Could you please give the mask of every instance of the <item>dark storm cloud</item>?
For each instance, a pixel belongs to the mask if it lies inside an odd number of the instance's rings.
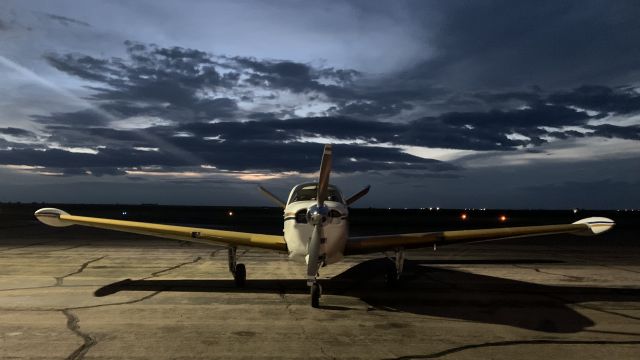
[[[343,86],[349,84],[360,74],[354,70],[337,70],[332,68],[316,69],[309,65],[285,60],[281,61],[259,60],[253,58],[241,57],[234,57],[233,59],[240,68],[240,70],[249,69],[253,71],[248,80],[251,85],[277,89],[286,89],[298,93],[311,91],[313,90],[324,93],[328,96],[334,98],[341,98],[353,96],[351,91]],[[340,85],[328,85],[320,82],[321,78],[335,80]]]
[[[404,123],[398,123],[367,121],[344,117],[319,117],[290,119],[285,121],[277,120],[268,120],[241,122],[195,123],[183,124],[176,130],[185,131],[205,137],[217,137],[221,140],[234,142],[245,141],[294,141],[302,137],[324,137],[354,141],[358,140],[370,143],[379,143],[473,150],[511,150],[528,145],[539,145],[545,142],[541,137],[552,133],[539,128],[543,126],[554,127],[585,125],[591,118],[584,112],[568,108],[546,105],[510,111],[497,111],[473,113],[449,113],[434,117],[427,117]],[[561,137],[582,136],[574,131],[556,132],[552,134]],[[514,140],[507,137],[514,133],[528,136],[531,140]]]
[[[121,149],[103,149],[97,154],[93,154],[72,152],[60,149],[35,150],[33,149],[0,150],[0,164],[6,164],[40,166],[51,168],[73,168],[100,167],[131,167],[161,164],[169,166],[178,166],[184,164],[184,160],[174,157],[169,154],[149,151],[140,151]]]
[[[573,87],[587,83],[597,83],[608,85],[630,82],[629,75],[639,76],[637,61],[640,56],[640,28],[636,15],[640,13],[640,3],[636,1],[616,1],[612,3],[593,0],[589,1],[520,1],[516,3],[506,0],[486,2],[452,1],[432,3],[426,2],[412,9],[416,17],[426,17],[432,13],[439,14],[435,21],[423,22],[425,35],[434,54],[430,59],[405,72],[403,78],[409,80],[417,78],[425,79],[456,88],[490,88],[534,85],[568,87]]]
[[[69,126],[77,126],[81,128],[92,126],[105,126],[109,123],[110,119],[106,114],[93,110],[79,110],[81,111],[69,112],[56,112],[46,115],[33,115],[32,119],[39,123],[55,125],[63,124]]]
[[[617,113],[622,114],[631,113],[640,111],[640,93],[637,92],[630,88],[613,88],[605,86],[582,86],[570,91],[562,92],[558,92],[550,95],[547,100],[555,104],[569,106],[574,106],[595,111]]]
[[[52,167],[73,166],[84,169],[91,167],[106,167],[115,168],[156,165],[166,168],[199,165],[165,152],[128,150],[134,147],[155,147],[155,143],[148,138],[160,139],[162,144],[170,145],[197,156],[201,161],[222,170],[242,171],[247,170],[312,172],[317,167],[310,154],[317,152],[318,144],[297,142],[302,137],[322,137],[354,142],[353,145],[337,145],[335,166],[338,171],[345,172],[376,170],[418,170],[434,172],[458,170],[447,163],[415,157],[401,152],[395,148],[365,147],[354,144],[358,141],[374,144],[390,144],[473,150],[514,150],[521,147],[546,143],[541,137],[548,136],[560,139],[586,136],[578,131],[545,131],[538,126],[557,127],[583,125],[592,130],[589,136],[612,137],[638,140],[638,127],[604,126],[585,126],[590,117],[582,111],[542,104],[539,108],[529,108],[507,112],[497,111],[482,113],[451,113],[436,117],[426,117],[402,124],[360,120],[342,117],[322,117],[238,122],[230,121],[208,123],[198,122],[152,127],[142,130],[121,130],[103,127],[79,127],[50,126],[50,140],[73,147],[92,147],[96,145],[107,145],[108,149],[100,149],[97,155],[71,153],[58,150],[50,153],[25,150],[0,158],[3,163]],[[510,138],[512,133],[524,135],[530,139]],[[183,133],[193,134],[193,136],[175,136]]]
[[[89,56],[73,54],[47,54],[44,59],[58,70],[82,79],[96,82],[101,85],[89,87],[95,92],[91,99],[106,102],[105,107],[111,111],[127,116],[178,113],[188,121],[203,118],[230,117],[236,110],[235,101],[225,98],[204,98],[198,94],[204,91],[215,91],[222,83],[221,76],[216,70],[210,55],[200,51],[176,47],[170,48],[162,48],[135,43],[127,42],[128,61],[118,58],[100,59]],[[183,119],[176,115],[178,121]]]
[[[29,138],[33,139],[37,138],[36,134],[30,131],[24,129],[12,127],[6,127],[4,128],[0,128],[0,134],[9,135],[15,137],[25,138]]]
[[[65,26],[79,25],[81,26],[88,27],[92,26],[89,23],[75,19],[63,16],[52,14],[47,13],[43,13],[43,15],[50,19],[55,21]]]
[[[254,101],[253,89],[284,90],[302,94],[322,94],[337,104],[329,110],[332,115],[360,116],[366,118],[395,115],[414,106],[406,101],[423,97],[424,93],[413,90],[396,89],[388,91],[376,87],[355,85],[355,81],[361,74],[354,70],[329,68],[316,68],[306,64],[284,60],[261,60],[245,57],[231,57],[219,56],[192,49],[177,47],[166,48],[126,41],[128,59],[113,58],[102,59],[80,54],[46,54],[44,58],[50,65],[67,74],[96,83],[88,87],[95,92],[90,99],[106,102],[102,105],[105,109],[124,115],[173,115],[173,121],[191,121],[201,119],[232,118],[238,111],[235,100],[227,98],[203,98],[202,93],[216,94],[225,89],[244,92],[243,101]]]
[[[318,68],[308,64],[284,60],[265,60],[246,57],[227,57],[181,47],[162,47],[126,41],[127,57],[103,59],[79,54],[48,54],[44,57],[50,65],[67,74],[91,82],[88,88],[93,92],[88,99],[96,104],[97,109],[35,116],[34,120],[44,125],[50,140],[63,146],[97,149],[98,154],[83,154],[54,149],[44,152],[22,148],[1,153],[0,163],[41,166],[59,170],[66,175],[92,174],[97,176],[122,174],[125,167],[156,166],[162,171],[198,166],[193,159],[225,171],[316,171],[317,144],[300,142],[301,138],[329,138],[352,144],[336,146],[335,168],[341,172],[401,170],[406,174],[437,174],[441,177],[454,177],[458,168],[443,162],[408,155],[395,146],[415,146],[483,151],[496,150],[510,151],[544,144],[548,137],[560,139],[590,136],[638,139],[638,128],[613,125],[592,126],[587,123],[596,117],[578,109],[619,114],[638,112],[638,94],[629,88],[601,86],[579,86],[571,90],[545,92],[540,86],[514,91],[484,91],[454,93],[429,83],[428,75],[409,81],[401,76],[384,79],[386,83],[359,81],[360,73],[349,69]],[[305,95],[314,100],[320,94],[333,103],[326,116],[292,118],[293,110],[270,107],[270,111],[250,113],[239,109],[237,99],[247,102],[276,99],[278,90]],[[476,111],[445,111],[433,116],[417,115],[414,119],[395,123],[374,120],[417,110],[420,102],[437,104],[438,100],[446,108],[483,105]],[[113,120],[133,117],[152,122],[158,119],[168,122],[162,126],[151,123],[144,129],[113,128]],[[541,127],[560,128],[574,125],[594,131],[587,135],[574,130],[546,130]],[[179,156],[171,148],[194,155],[191,159]],[[157,148],[160,151],[138,151],[134,147]],[[385,148],[356,145],[363,142],[374,145],[385,144]]]
[[[121,168],[138,168],[142,166],[157,166],[159,171],[169,171],[193,165],[189,161],[161,151],[145,151],[117,149],[99,149],[97,154],[76,153],[59,149],[38,150],[26,149],[0,150],[0,164],[40,166],[50,169],[62,169],[65,175],[83,175],[88,172],[98,176],[107,174],[111,175],[124,173]],[[288,171],[315,172],[319,165],[311,155],[318,152],[318,145],[310,143],[269,143],[256,141],[247,143],[223,144],[197,139],[175,138],[174,143],[189,151],[197,154],[205,161],[221,170],[242,171],[248,170],[265,171]],[[336,150],[341,156],[334,161],[334,170],[342,172],[377,170],[392,170],[403,169],[430,172],[450,171],[458,169],[449,164],[435,160],[418,158],[393,148],[367,148],[351,145],[337,145]]]
[[[591,136],[596,136],[610,138],[618,138],[632,140],[640,140],[640,126],[617,126],[609,124],[602,124],[604,125],[592,126],[588,126],[588,128],[594,130],[594,132],[589,134]]]

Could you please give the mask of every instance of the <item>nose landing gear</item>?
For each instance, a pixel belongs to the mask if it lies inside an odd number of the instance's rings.
[[[311,305],[314,309],[319,307],[319,300],[321,296],[322,289],[319,283],[315,282],[310,286],[310,291]]]

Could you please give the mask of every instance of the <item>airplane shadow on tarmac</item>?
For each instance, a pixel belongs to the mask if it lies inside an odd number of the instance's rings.
[[[569,286],[550,286],[430,266],[435,264],[535,264],[558,262],[553,260],[518,260],[436,261],[406,260],[403,280],[392,288],[385,285],[384,275],[390,261],[386,257],[363,262],[328,280],[321,281],[324,294],[357,297],[378,310],[404,312],[476,322],[511,326],[550,333],[576,333],[596,324],[592,320],[573,309],[569,305],[626,317],[631,316],[598,308],[597,305],[581,304],[591,302],[640,301],[640,289]],[[300,294],[309,292],[304,280],[248,279],[245,287],[237,288],[232,280],[156,280],[152,279],[138,280],[127,279],[104,286],[95,291],[95,296],[106,296],[121,291],[225,292]],[[346,307],[332,306],[325,299],[324,310],[350,310]],[[573,277],[573,281],[579,282],[581,278]]]

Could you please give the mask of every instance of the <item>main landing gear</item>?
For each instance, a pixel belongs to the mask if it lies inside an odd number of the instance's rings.
[[[401,248],[395,250],[394,264],[388,264],[386,271],[386,281],[387,285],[392,286],[396,285],[400,279],[403,271],[405,256],[404,250]],[[391,258],[388,259],[392,260]]]
[[[229,270],[233,275],[235,283],[237,287],[244,287],[246,280],[246,269],[244,264],[237,264],[237,247],[228,247],[228,260]]]

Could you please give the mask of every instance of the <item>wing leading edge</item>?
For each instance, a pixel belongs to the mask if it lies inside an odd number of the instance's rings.
[[[557,234],[594,235],[608,230],[616,224],[611,219],[600,217],[591,217],[569,224],[534,226],[464,230],[401,234],[358,237],[349,238],[345,250],[345,255],[352,255],[386,251],[398,249],[413,249],[437,245],[441,245],[516,238]]]
[[[42,222],[51,226],[62,227],[74,225],[79,225],[139,234],[211,245],[242,246],[253,247],[287,252],[287,247],[283,236],[240,232],[159,224],[90,217],[72,215],[56,208],[44,208],[35,212],[35,216]]]

